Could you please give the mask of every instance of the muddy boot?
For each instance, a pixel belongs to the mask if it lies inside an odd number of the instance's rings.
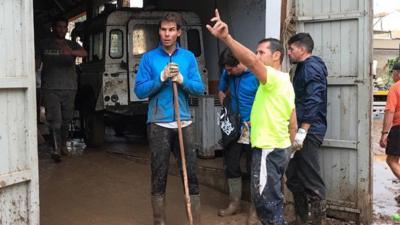
[[[53,149],[51,153],[51,158],[57,163],[61,162],[60,145],[60,133],[58,129],[52,129],[51,131],[52,139]]]
[[[62,156],[70,156],[70,152],[68,150],[66,145],[68,137],[68,127],[64,125],[63,124],[60,134],[61,139],[60,144],[60,152]]]
[[[308,220],[309,207],[307,197],[305,193],[301,192],[297,193],[293,193],[294,202],[296,218],[295,223],[297,225],[302,225],[307,224]]]
[[[230,202],[227,208],[219,210],[218,215],[223,217],[226,216],[233,215],[239,213],[241,210],[241,204],[242,184],[242,179],[240,178],[233,178],[228,180],[229,194],[230,198]]]
[[[311,213],[310,219],[310,223],[308,224],[317,225],[325,225],[326,219],[326,201],[324,200],[311,200],[310,203],[310,215]]]
[[[251,203],[249,210],[247,221],[247,225],[257,225],[261,224],[258,218],[254,204],[255,203]]]
[[[61,155],[64,156],[70,156],[70,152],[68,150],[66,146],[62,146],[60,149]]]
[[[193,225],[201,225],[201,210],[200,195],[192,195],[190,196],[191,204],[192,215],[193,221]]]
[[[163,195],[158,195],[156,196],[152,196],[152,201],[153,217],[154,225],[166,225],[165,203],[165,196]]]

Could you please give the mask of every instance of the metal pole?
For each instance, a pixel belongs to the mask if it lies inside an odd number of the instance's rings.
[[[191,209],[191,205],[189,192],[188,183],[187,173],[186,162],[184,146],[183,141],[182,129],[181,125],[180,116],[179,106],[178,95],[177,85],[176,82],[173,82],[174,105],[175,112],[175,116],[178,128],[178,134],[180,150],[182,169],[184,184],[185,200],[187,213],[189,221],[189,225],[193,225],[193,221]]]

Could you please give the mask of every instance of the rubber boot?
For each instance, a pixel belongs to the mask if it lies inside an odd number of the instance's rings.
[[[193,221],[193,225],[201,225],[201,210],[200,195],[190,195],[191,204],[192,214]]]
[[[163,195],[159,195],[155,196],[152,196],[152,200],[153,218],[153,224],[156,225],[166,225],[165,203],[165,196]]]
[[[296,225],[300,225],[307,224],[307,223],[309,219],[309,207],[307,198],[306,194],[302,192],[297,192],[299,193],[293,193],[294,202],[296,218],[295,223]]]
[[[231,178],[233,179],[228,179],[228,183],[230,200],[228,207],[224,209],[219,210],[218,215],[223,217],[233,215],[239,213],[241,210],[241,204],[242,184],[242,179],[240,178]]]
[[[61,162],[60,147],[60,130],[58,129],[51,129],[52,140],[53,148],[53,149],[51,153],[51,158],[57,163]]]
[[[258,218],[257,214],[254,204],[255,203],[251,203],[250,205],[247,221],[247,225],[257,225],[261,224]]]
[[[60,152],[62,156],[69,156],[70,154],[68,150],[66,145],[68,137],[68,126],[64,125],[63,124],[60,134],[61,139],[60,144]]]
[[[325,225],[326,219],[326,201],[324,200],[311,200],[310,203],[310,224],[315,225]]]

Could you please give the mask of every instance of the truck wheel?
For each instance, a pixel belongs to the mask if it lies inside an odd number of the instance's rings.
[[[98,147],[102,145],[103,145],[104,141],[105,134],[104,113],[102,112],[90,112],[88,113],[83,113],[82,118],[82,125],[84,133],[85,141],[86,145],[89,147]]]

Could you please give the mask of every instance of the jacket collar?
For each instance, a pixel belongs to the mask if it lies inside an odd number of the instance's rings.
[[[161,42],[159,42],[157,47],[159,50],[160,51],[164,54],[169,56],[169,55],[164,49]],[[180,48],[181,48],[179,43],[177,41],[176,45],[176,49],[174,53],[172,54],[176,54]]]

